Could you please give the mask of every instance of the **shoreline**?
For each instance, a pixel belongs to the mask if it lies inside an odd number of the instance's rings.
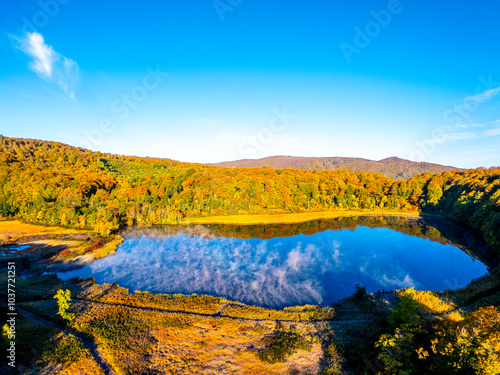
[[[332,219],[340,217],[367,216],[395,216],[416,217],[427,216],[420,211],[380,210],[348,210],[344,211],[331,211],[309,212],[296,213],[274,214],[260,214],[238,215],[229,215],[225,216],[221,215],[200,217],[183,218],[177,223],[180,225],[205,224],[223,224],[246,225],[280,224],[299,223],[324,219]]]

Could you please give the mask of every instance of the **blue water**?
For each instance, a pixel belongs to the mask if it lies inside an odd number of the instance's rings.
[[[5,256],[14,254],[18,252],[26,249],[30,247],[32,245],[20,245],[16,246],[8,245],[9,246],[4,246],[0,248],[0,256]]]
[[[486,266],[452,245],[446,245],[423,238],[411,236],[386,228],[358,227],[354,230],[328,230],[312,235],[298,235],[260,239],[217,238],[209,235],[195,236],[182,233],[166,236],[147,236],[147,228],[139,238],[127,238],[114,254],[75,271],[60,273],[59,277],[66,279],[77,276],[86,277],[93,276],[97,283],[117,283],[131,291],[138,290],[159,293],[206,294],[225,297],[246,303],[275,308],[305,304],[328,304],[352,294],[357,283],[366,287],[368,292],[413,287],[417,289],[438,291],[463,287],[473,279],[488,273]]]

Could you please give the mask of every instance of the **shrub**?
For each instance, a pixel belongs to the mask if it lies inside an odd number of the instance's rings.
[[[57,299],[58,303],[59,311],[59,315],[64,319],[71,323],[75,318],[74,314],[66,312],[71,306],[71,292],[67,289],[63,291],[62,289],[59,289],[56,294],[56,295],[52,298]]]
[[[386,334],[382,335],[376,345],[381,351],[378,358],[385,365],[384,374],[474,374],[495,375],[500,373],[500,310],[493,306],[489,306],[475,311],[460,321],[453,321],[443,320],[429,330],[424,330],[404,324],[401,329],[397,328],[393,334]]]
[[[388,322],[395,328],[399,328],[404,325],[415,326],[419,323],[420,317],[416,312],[416,308],[418,307],[418,303],[409,296],[403,296],[399,304],[392,309],[390,314],[388,318]]]
[[[296,350],[310,350],[311,344],[302,337],[294,330],[290,331],[279,331],[267,339],[267,347],[257,354],[260,360],[271,363],[286,362],[288,356],[293,354]]]
[[[358,284],[355,285],[356,290],[354,294],[354,298],[355,300],[359,300],[363,299],[366,295],[366,288],[365,286],[361,286]]]
[[[341,375],[343,367],[345,363],[344,355],[342,350],[337,344],[331,343],[324,351],[325,357],[327,362],[327,366],[323,370],[320,375]]]

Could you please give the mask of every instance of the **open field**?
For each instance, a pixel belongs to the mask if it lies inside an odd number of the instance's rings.
[[[23,223],[17,220],[0,220],[0,244],[3,244],[21,240],[24,238],[32,236],[40,236],[47,235],[54,236],[77,235],[86,235],[87,231],[83,230],[63,228],[54,226],[45,226]]]
[[[70,265],[82,264],[90,262],[94,259],[101,258],[114,252],[119,244],[124,240],[119,235],[101,236],[93,235],[83,230],[27,224],[16,220],[0,220],[0,259],[7,261],[16,261],[21,267],[20,271],[40,272]],[[2,263],[1,267],[6,266]]]
[[[35,344],[36,356],[22,355],[18,374],[44,373],[59,374],[158,374],[162,373],[189,374],[353,374],[376,362],[377,353],[373,345],[380,335],[391,331],[386,321],[391,309],[403,296],[410,296],[417,304],[417,311],[430,325],[444,320],[461,321],[469,308],[498,302],[498,271],[491,276],[486,276],[461,290],[439,293],[402,290],[397,294],[383,295],[368,295],[361,298],[347,298],[326,308],[311,306],[270,310],[207,296],[160,295],[141,292],[131,293],[115,284],[97,285],[90,279],[72,279],[64,282],[53,276],[42,276],[16,280],[18,307],[32,315],[24,316],[21,312],[18,336],[18,350],[26,354],[32,344],[29,338],[35,329],[39,332]],[[76,318],[69,324],[58,313],[57,301],[52,297],[60,289],[71,291],[71,312]],[[6,289],[6,272],[0,274],[0,287]],[[105,370],[104,363],[112,370]]]
[[[364,352],[370,352],[372,340],[384,330],[384,324],[372,325],[375,320],[385,318],[389,311],[389,304],[377,302],[371,297],[359,302],[348,302],[338,307],[339,317],[335,316],[335,309],[314,307],[279,310],[267,310],[206,296],[154,295],[147,293],[129,294],[127,290],[113,284],[97,285],[91,280],[72,279],[64,282],[51,275],[17,280],[18,306],[38,318],[60,328],[61,333],[53,332],[56,342],[74,331],[71,346],[54,358],[52,346],[46,352],[39,347],[40,357],[23,359],[23,365],[33,368],[46,369],[52,373],[65,373],[76,366],[85,374],[101,373],[95,369],[96,363],[89,354],[89,343],[94,343],[98,351],[117,374],[164,373],[189,374],[319,374],[327,365],[325,351],[332,341],[344,345],[352,358],[360,358]],[[51,297],[60,289],[71,290],[73,312],[76,318],[73,323],[67,324],[58,314],[57,302]],[[300,340],[301,345],[296,347],[288,342],[277,345],[275,339],[282,336]],[[239,307],[237,315],[223,310],[233,305]],[[0,273],[0,286],[5,288],[6,274]],[[18,337],[26,337],[27,332],[22,325]],[[317,312],[315,316],[309,316],[304,312],[311,309]],[[336,365],[343,367],[347,366],[343,359]],[[19,348],[26,348],[27,342],[21,341]],[[272,357],[261,358],[264,351]],[[354,373],[346,367],[344,373]]]
[[[392,210],[339,210],[337,211],[313,212],[307,212],[284,214],[241,215],[215,216],[183,218],[179,224],[238,224],[242,225],[247,224],[275,224],[298,223],[315,220],[324,219],[330,219],[340,217],[363,216],[420,216],[420,211]]]

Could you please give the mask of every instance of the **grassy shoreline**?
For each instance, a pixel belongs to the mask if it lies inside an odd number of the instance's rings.
[[[96,284],[92,278],[84,279],[78,278],[62,281],[54,275],[43,275],[15,280],[19,290],[17,301],[19,307],[41,318],[63,327],[67,326],[93,341],[103,356],[118,374],[155,373],[242,373],[278,374],[289,373],[295,368],[305,368],[308,373],[319,374],[327,365],[321,361],[325,349],[334,338],[346,347],[344,355],[351,361],[355,358],[362,362],[360,353],[369,353],[373,346],[373,338],[385,332],[383,325],[372,323],[385,321],[391,307],[371,294],[358,301],[349,298],[335,307],[302,306],[279,309],[268,309],[204,295],[173,295],[138,292],[132,293],[116,284]],[[87,353],[63,342],[50,331],[42,339],[36,350],[42,354],[42,359],[22,358],[23,366],[48,368],[58,365],[68,368],[91,366]],[[263,360],[259,354],[266,348],[270,351],[270,339],[280,333],[288,337],[292,333],[308,344],[306,348],[292,347],[288,353],[288,341],[272,349],[283,354],[283,360],[276,362]],[[71,311],[76,319],[70,324],[59,316],[57,303],[53,297],[57,290],[71,290]],[[25,353],[32,344],[28,338],[27,325],[23,324],[19,329],[18,349]],[[8,276],[0,271],[0,285],[6,290]],[[50,340],[54,342],[51,347],[43,343]],[[354,369],[348,368],[347,374],[354,374]],[[86,374],[98,373],[87,369]],[[155,358],[151,362],[143,358]],[[339,358],[343,365],[346,360]]]
[[[71,374],[76,369],[90,375],[100,373],[100,368],[84,342],[64,335],[64,328],[68,326],[95,346],[117,374],[154,373],[250,373],[282,374],[294,373],[299,367],[309,374],[354,374],[367,368],[365,364],[379,359],[373,344],[383,335],[392,332],[386,320],[393,308],[405,294],[415,301],[418,314],[422,317],[422,324],[434,325],[441,321],[453,322],[460,321],[481,306],[490,305],[498,306],[500,298],[499,283],[498,270],[473,281],[464,288],[439,292],[400,290],[397,294],[383,295],[370,294],[357,298],[350,296],[329,306],[298,306],[279,309],[270,309],[206,295],[161,294],[136,291],[132,293],[117,284],[96,284],[94,278],[61,280],[54,275],[44,275],[16,279],[16,301],[22,309],[59,326],[59,330],[42,326],[30,317],[21,316],[17,346],[20,353],[28,353],[34,345],[40,356],[19,355],[19,363],[31,370],[55,373],[54,368],[62,368],[61,374]],[[372,210],[361,210],[280,215],[254,215],[196,218],[213,220],[241,218],[245,224],[263,223],[257,220],[273,219],[272,223],[281,223],[284,216],[289,223],[337,217],[368,216],[421,216],[420,212]],[[76,321],[69,324],[58,315],[58,306],[53,297],[57,290],[71,290],[71,309]],[[12,234],[36,234],[36,227],[15,222],[6,224]],[[98,247],[89,247],[93,253],[106,251],[106,246],[114,246],[113,241],[107,241]],[[283,360],[275,362],[266,360],[262,354],[268,352],[282,356]],[[8,284],[7,270],[0,273],[0,286],[6,291]],[[0,303],[0,311],[5,315],[7,311]],[[305,345],[295,345],[293,339]]]
[[[434,325],[441,321],[458,322],[482,305],[498,305],[498,274],[485,276],[457,291],[431,292],[405,289],[388,296],[367,295],[359,298],[348,297],[328,307],[306,306],[276,310],[247,305],[221,298],[199,295],[171,295],[140,292],[131,293],[116,284],[96,284],[92,278],[84,279],[78,278],[61,281],[54,274],[16,280],[19,290],[17,302],[21,308],[64,328],[67,324],[58,314],[57,302],[52,297],[57,291],[67,289],[71,291],[73,310],[76,321],[69,326],[98,346],[101,353],[119,374],[148,373],[213,373],[214,369],[231,369],[235,372],[279,374],[288,373],[295,368],[307,365],[308,373],[330,374],[329,370],[341,368],[343,374],[355,374],[365,368],[364,362],[376,360],[378,354],[373,348],[374,343],[382,334],[392,332],[386,321],[392,308],[405,294],[415,301],[416,311],[426,324]],[[31,368],[51,368],[58,365],[68,368],[86,368],[85,374],[94,374],[96,366],[82,345],[69,344],[51,331],[43,334],[36,347],[42,358],[22,357],[20,363]],[[270,350],[269,339],[281,333],[287,337],[292,333],[308,344],[308,348],[293,348],[283,361],[275,363],[263,360],[261,354],[265,349]],[[21,353],[27,351],[33,344],[29,335],[33,335],[31,327],[36,321],[31,322],[27,317],[20,326],[18,347]],[[331,354],[332,345],[341,349],[327,364],[320,359]],[[6,290],[7,276],[5,270],[0,276],[0,285]],[[231,366],[221,365],[221,357]],[[286,350],[284,346],[277,346],[275,350]],[[38,336],[41,328],[36,326]],[[143,360],[152,357],[155,361]],[[183,372],[177,372],[181,365]]]
[[[19,220],[0,220],[0,255],[5,262],[0,268],[6,267],[8,261],[19,262],[20,269],[31,274],[39,271],[60,269],[86,264],[115,252],[118,246],[123,242],[123,238],[118,235],[100,236],[91,234],[86,230],[26,223]],[[17,253],[7,253],[8,247],[12,245],[29,245]]]
[[[240,215],[216,216],[196,217],[184,218],[178,223],[183,225],[200,224],[233,224],[244,225],[267,224],[279,224],[298,223],[322,219],[330,219],[340,217],[363,216],[422,216],[421,211],[384,210],[346,210],[344,211],[303,212],[301,213],[272,214]]]

